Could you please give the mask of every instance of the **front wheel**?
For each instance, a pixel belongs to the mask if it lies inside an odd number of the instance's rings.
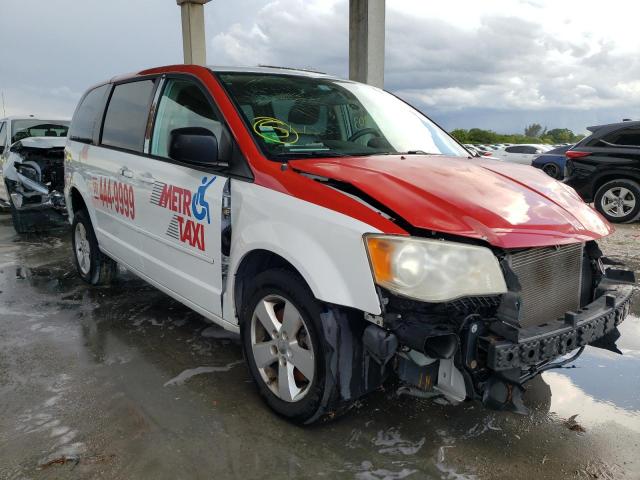
[[[620,179],[607,182],[598,189],[594,199],[596,209],[606,217],[610,221],[616,223],[627,223],[633,221],[640,213],[640,185],[634,181],[625,179]]]
[[[88,214],[84,209],[75,213],[72,225],[72,238],[73,256],[74,264],[81,278],[86,282],[93,285],[105,285],[111,283],[117,273],[117,263],[105,255],[100,251],[96,237]]]
[[[241,331],[244,350],[250,371],[265,402],[279,414],[297,423],[310,423],[321,417],[322,413],[333,408],[337,397],[335,384],[326,381],[326,362],[324,334],[320,322],[321,306],[298,275],[287,270],[275,269],[257,275],[248,287],[248,299],[241,313]]]

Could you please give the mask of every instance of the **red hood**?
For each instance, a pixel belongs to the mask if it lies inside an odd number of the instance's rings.
[[[297,160],[289,163],[294,170],[349,183],[387,207],[415,227],[450,234],[482,239],[498,247],[514,248],[555,245],[597,239],[612,232],[612,227],[570,188],[532,167],[497,161],[454,157],[412,155],[404,156],[380,156]]]

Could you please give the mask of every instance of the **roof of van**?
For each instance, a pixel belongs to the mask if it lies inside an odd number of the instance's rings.
[[[327,78],[338,79],[342,81],[349,81],[335,76],[312,70],[290,68],[286,67],[270,66],[240,67],[236,66],[221,66],[210,65],[201,68],[206,68],[215,73],[233,72],[244,73],[263,73],[302,76],[312,78]],[[135,78],[135,77],[166,72],[170,72],[175,69],[176,72],[183,71],[185,64],[177,64],[171,65],[155,67],[137,72],[128,73],[115,76],[107,81],[96,84],[92,88],[109,83]],[[189,67],[199,67],[194,65],[189,65]]]

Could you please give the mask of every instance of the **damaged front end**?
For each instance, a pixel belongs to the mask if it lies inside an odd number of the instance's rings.
[[[394,368],[397,376],[404,384],[398,392],[423,397],[443,397],[453,404],[468,399],[481,400],[487,407],[526,413],[522,398],[523,384],[545,370],[559,367],[576,359],[587,344],[616,351],[615,342],[619,335],[617,327],[628,314],[635,280],[633,272],[617,269],[603,256],[595,241],[561,246],[494,251],[505,279],[506,291],[495,295],[468,295],[451,301],[428,302],[411,299],[379,286],[384,311],[380,317],[367,316],[376,325],[368,325],[363,336],[363,343],[372,358]]]
[[[49,228],[65,223],[66,210],[63,192],[64,188],[64,149],[66,138],[47,137],[21,139],[12,145],[6,162],[3,169],[4,178],[7,195],[5,201],[11,209],[16,230],[21,233]]]

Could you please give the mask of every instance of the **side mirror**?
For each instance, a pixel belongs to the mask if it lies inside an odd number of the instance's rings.
[[[169,157],[173,160],[206,166],[214,166],[221,167],[228,165],[224,162],[219,162],[219,149],[218,140],[213,132],[205,128],[199,127],[186,127],[172,130],[170,135],[169,152]]]

